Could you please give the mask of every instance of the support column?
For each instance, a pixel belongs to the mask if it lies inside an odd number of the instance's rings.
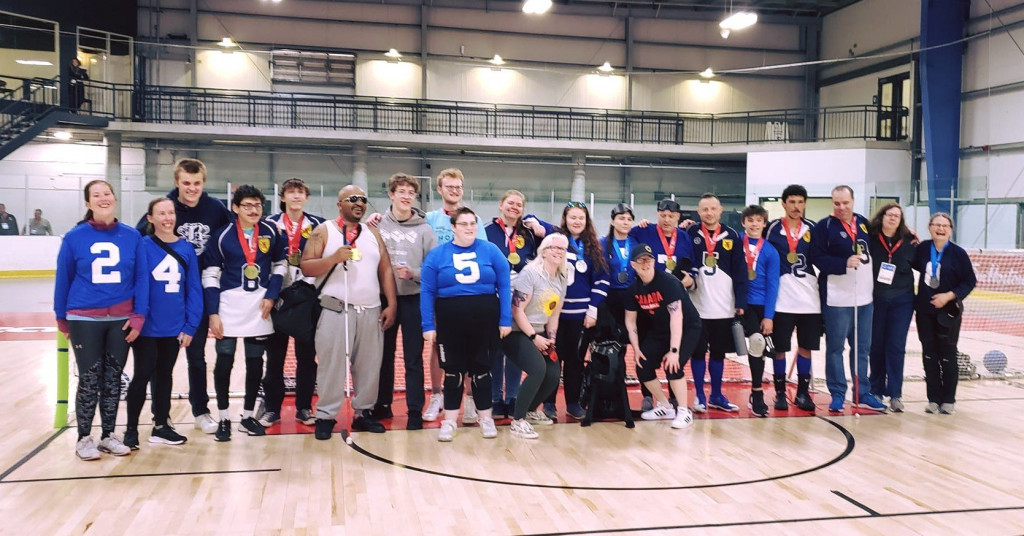
[[[363,143],[356,143],[353,149],[353,172],[352,183],[362,189],[369,194],[368,188],[367,169],[366,159],[367,157],[367,145]]]
[[[122,175],[121,155],[122,143],[122,138],[120,133],[108,132],[105,136],[107,150],[106,159],[106,170],[105,177],[106,181],[110,183],[115,196],[119,201],[116,205],[117,209],[115,213],[116,217],[121,218],[124,205],[126,201],[122,195],[121,179]],[[134,222],[129,222],[130,226]]]
[[[581,202],[585,202],[585,197],[586,181],[584,168],[586,160],[585,153],[579,152],[573,152],[573,176],[570,197],[570,201]]]

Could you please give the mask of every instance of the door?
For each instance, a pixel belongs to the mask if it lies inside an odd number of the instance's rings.
[[[909,110],[912,104],[913,95],[911,91],[909,73],[900,74],[879,79],[876,98],[877,126],[876,136],[878,140],[906,140],[908,132]]]

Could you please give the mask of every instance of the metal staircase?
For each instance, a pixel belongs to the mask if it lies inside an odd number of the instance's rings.
[[[0,98],[0,159],[4,158],[49,128],[58,125],[65,125],[69,127],[79,127],[102,128],[108,125],[108,119],[78,113],[72,110],[59,106],[58,80],[24,79],[21,87],[11,91],[5,91]]]

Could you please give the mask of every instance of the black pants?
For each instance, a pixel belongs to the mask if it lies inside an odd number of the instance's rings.
[[[424,347],[419,300],[419,294],[397,297],[398,312],[395,324],[384,333],[383,359],[376,406],[391,405],[393,401],[395,373],[394,363],[397,344],[397,337],[400,327],[403,337],[403,355],[405,368],[406,402],[410,414],[422,412],[425,400],[424,387],[424,371],[422,355]]]
[[[127,425],[129,429],[136,429],[146,396],[146,385],[150,383],[152,396],[151,405],[154,426],[166,426],[169,422],[170,400],[172,389],[172,373],[179,351],[180,345],[177,337],[140,337],[133,343],[134,373],[126,395]]]
[[[266,411],[280,413],[285,394],[284,375],[284,366],[290,337],[285,334],[276,332],[267,339],[267,362],[263,385],[265,397]],[[295,345],[296,369],[295,406],[296,410],[312,410],[312,397],[315,386],[317,370],[315,345],[311,343],[302,343],[296,340]]]
[[[243,409],[251,412],[255,407],[255,403],[263,373],[263,356],[268,336],[260,337],[244,337],[245,369],[245,389]],[[225,337],[216,341],[217,357],[214,372],[214,380],[218,409],[226,410],[229,406],[230,379],[237,342],[237,337]]]
[[[933,314],[923,314],[919,311],[916,315],[917,330],[922,346],[927,398],[930,403],[945,404],[954,404],[959,375],[957,357],[958,353],[957,346],[962,319],[958,317],[953,325],[945,327],[938,324],[937,316]]]
[[[456,410],[460,407],[464,390],[464,374],[470,373],[474,402],[479,410],[489,410],[492,406],[491,394],[492,384],[491,368],[500,350],[498,329],[499,313],[499,303],[496,294],[437,298],[435,308],[440,367],[445,371],[444,388],[444,410]]]
[[[563,386],[563,394],[567,405],[574,404],[579,405],[582,388],[584,357],[593,338],[594,330],[584,330],[584,318],[567,318],[563,316],[560,320],[555,342],[556,352],[560,364],[562,368]],[[557,385],[544,402],[554,404],[556,400],[557,390]]]
[[[523,333],[519,331],[514,331],[502,340],[502,348],[506,356],[526,373],[526,378],[522,381],[513,414],[514,419],[524,419],[527,412],[533,410],[552,393],[557,390],[559,378],[559,366],[557,361],[553,361],[541,353],[532,341]]]
[[[209,329],[208,316],[203,315],[191,342],[186,349],[186,356],[188,368],[189,388],[189,400],[194,418],[209,412],[208,406],[209,400],[207,377],[207,364],[205,358],[205,347],[207,342]]]
[[[120,386],[121,376],[127,357],[129,346],[125,339],[126,331],[121,328],[126,323],[124,319],[96,321],[69,320],[70,345],[74,352],[78,370],[79,380],[76,395],[76,417],[79,436],[84,437],[91,434],[92,421],[98,406],[103,436],[113,432],[116,422],[116,416],[120,399]]]

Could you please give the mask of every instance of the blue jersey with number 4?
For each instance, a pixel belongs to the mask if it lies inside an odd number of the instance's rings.
[[[203,310],[202,288],[195,249],[189,242],[181,239],[167,245],[185,261],[185,267],[155,242],[151,235],[142,239],[137,262],[138,268],[149,276],[149,300],[150,310],[140,335],[148,337],[176,337],[181,332],[193,337],[199,323]]]
[[[421,310],[423,331],[436,331],[434,317],[434,299],[462,296],[497,294],[500,305],[499,326],[511,327],[511,309],[510,266],[508,261],[496,245],[478,238],[470,247],[462,247],[450,242],[439,246],[429,252],[421,269]]]

